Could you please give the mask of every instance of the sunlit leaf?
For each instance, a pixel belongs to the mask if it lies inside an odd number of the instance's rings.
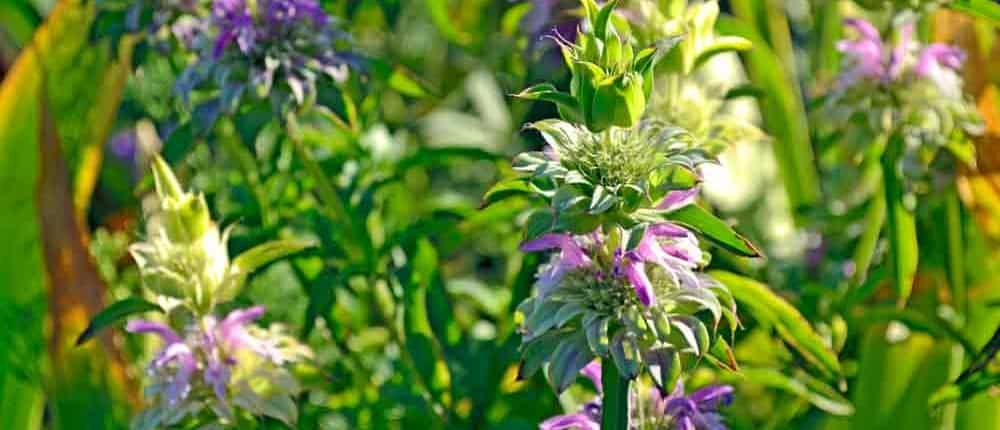
[[[663,221],[675,222],[690,228],[713,243],[730,252],[747,257],[758,257],[762,254],[746,239],[737,233],[727,224],[703,208],[695,204],[691,204],[669,212],[655,212],[650,215]]]
[[[841,368],[836,354],[827,346],[822,337],[818,335],[798,310],[766,286],[755,281],[732,273],[720,271],[711,271],[710,275],[728,288],[733,295],[755,319],[774,326],[780,336],[826,377],[831,378],[842,376]]]
[[[854,413],[854,406],[833,388],[801,371],[796,372],[794,376],[789,376],[776,369],[758,368],[748,368],[744,367],[739,373],[723,373],[723,380],[730,383],[740,383],[743,379],[747,382],[786,392],[805,399],[818,408],[831,414],[846,416]]]

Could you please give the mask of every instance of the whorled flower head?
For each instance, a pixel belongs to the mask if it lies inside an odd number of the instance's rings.
[[[888,85],[913,80],[931,80],[946,92],[951,93],[953,83],[942,79],[941,73],[952,74],[961,68],[965,55],[961,49],[946,44],[936,43],[925,46],[914,40],[914,22],[906,21],[895,27],[895,43],[883,39],[879,31],[870,23],[862,19],[850,18],[845,20],[845,25],[854,30],[856,38],[838,41],[837,49],[845,54],[845,68],[842,72],[837,85],[842,89],[862,83],[870,83]]]
[[[276,327],[269,331],[251,325],[264,314],[263,306],[234,310],[218,322],[213,316],[206,316],[185,328],[180,334],[166,324],[142,320],[134,320],[127,323],[126,330],[132,333],[150,333],[160,337],[164,345],[147,367],[151,380],[145,393],[154,405],[137,417],[133,425],[137,428],[157,428],[174,424],[203,410],[211,410],[223,420],[232,420],[234,405],[254,415],[268,415],[290,423],[295,421],[295,409],[290,396],[296,395],[300,390],[296,380],[281,366],[310,357],[310,351]],[[291,407],[262,407],[268,405],[291,405]]]
[[[662,221],[631,232],[617,227],[610,231],[598,231],[582,235],[548,233],[522,244],[522,250],[528,252],[555,250],[548,264],[542,266],[538,276],[538,294],[522,303],[518,310],[526,317],[522,329],[524,354],[536,358],[524,362],[522,376],[532,373],[544,364],[548,365],[550,379],[557,391],[562,391],[572,381],[569,377],[594,357],[608,357],[614,360],[623,375],[634,377],[645,368],[660,384],[668,384],[677,374],[680,354],[703,355],[710,346],[710,331],[714,332],[724,316],[733,329],[736,322],[734,302],[724,287],[697,270],[707,261],[695,235],[682,226]],[[672,210],[691,202],[694,190],[671,192],[660,205],[662,210]],[[702,311],[715,322],[704,323],[695,315]],[[529,352],[536,348],[553,352],[537,356]]]
[[[316,0],[212,0],[209,16],[201,18],[197,33],[193,37],[192,49],[198,51],[199,59],[182,73],[175,85],[176,90],[185,101],[191,92],[209,84],[217,86],[219,109],[231,109],[244,93],[254,93],[261,97],[277,97],[278,106],[285,103],[284,97],[289,95],[296,105],[308,104],[315,96],[317,81],[324,75],[336,82],[346,79],[351,58],[343,46],[346,37]]]
[[[834,119],[833,123],[848,125],[842,128],[847,134],[845,141],[869,143],[878,137],[898,132],[906,142],[902,168],[905,175],[913,179],[925,179],[930,176],[933,162],[938,159],[939,149],[946,149],[957,159],[968,164],[974,163],[973,146],[964,136],[981,132],[981,122],[975,107],[962,91],[963,80],[959,74],[965,55],[959,48],[941,43],[922,45],[914,37],[913,21],[902,15],[893,21],[892,38],[886,38],[869,22],[859,19],[846,19],[845,24],[856,34],[855,38],[840,41],[837,46],[845,57],[843,68],[824,114]],[[861,153],[865,148],[856,148],[851,154]],[[907,185],[913,188],[916,181],[909,181]]]
[[[671,395],[664,396],[659,388],[651,389],[647,398],[641,400],[635,394],[629,396],[629,402],[633,404],[629,428],[634,429],[695,430],[727,430],[718,409],[731,403],[734,389],[728,385],[709,385],[685,396],[683,381],[678,381]],[[555,416],[545,420],[539,426],[539,430],[599,430],[602,410],[602,386],[600,365],[596,360],[584,367],[581,373],[592,381],[599,394],[583,405],[578,412]],[[636,404],[641,401],[645,401],[643,405]],[[644,410],[638,413],[640,407]]]
[[[569,230],[579,233],[588,232],[600,225],[602,219],[629,217],[637,209],[654,205],[670,190],[685,186],[672,183],[678,170],[685,170],[684,177],[695,177],[697,166],[714,160],[710,154],[691,145],[690,136],[685,130],[654,120],[645,120],[631,129],[614,127],[604,131],[595,133],[583,126],[560,120],[544,120],[530,124],[530,128],[537,130],[548,144],[544,152],[521,153],[514,161],[514,169],[530,176],[530,180],[553,184],[556,193],[549,196],[552,200],[557,217],[562,217]]]

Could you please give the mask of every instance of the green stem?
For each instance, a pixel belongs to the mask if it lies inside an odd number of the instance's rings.
[[[629,430],[629,412],[628,397],[630,380],[620,375],[613,360],[605,359],[602,363],[602,378],[603,392],[601,430]]]

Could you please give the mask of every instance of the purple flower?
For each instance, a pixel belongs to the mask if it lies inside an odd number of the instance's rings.
[[[548,269],[539,275],[539,285],[544,295],[561,280],[564,275],[572,270],[591,265],[591,260],[580,245],[572,235],[565,234],[547,233],[536,239],[521,244],[520,249],[524,252],[536,252],[560,248],[560,254],[554,258]]]
[[[126,331],[133,333],[152,333],[161,337],[165,344],[163,348],[156,356],[150,364],[149,368],[151,372],[158,372],[169,367],[176,369],[174,375],[165,392],[168,404],[174,405],[185,398],[191,390],[191,376],[197,370],[198,364],[193,351],[176,332],[164,324],[141,320],[132,320],[126,326]]]
[[[266,14],[267,22],[272,26],[279,26],[298,25],[303,23],[307,20],[311,20],[314,25],[318,27],[322,27],[327,25],[329,18],[319,5],[315,0],[272,0],[266,2]]]
[[[657,209],[671,211],[688,205],[693,202],[699,191],[697,187],[693,187],[685,190],[676,190],[668,192],[667,194],[656,207]]]
[[[701,260],[702,254],[696,238],[690,231],[671,223],[648,225],[639,244],[632,250],[624,253],[619,262],[619,269],[632,285],[641,303],[647,307],[656,305],[656,299],[653,287],[645,271],[645,263],[649,262],[660,265],[676,285],[697,289],[701,284],[694,272]]]
[[[212,9],[213,22],[218,26],[219,32],[213,50],[213,56],[218,59],[225,49],[235,40],[241,52],[248,55],[255,46],[256,33],[254,27],[254,19],[244,0],[213,0]]]
[[[651,398],[654,414],[669,417],[674,426],[672,428],[679,430],[727,430],[718,411],[719,407],[731,403],[733,395],[733,387],[726,385],[713,385],[700,389],[685,397],[682,383],[678,382],[674,392],[664,398],[656,388],[652,389]]]
[[[265,311],[261,305],[245,309],[238,309],[231,312],[219,323],[213,316],[205,316],[200,324],[190,327],[188,338],[183,338],[168,326],[161,323],[135,319],[127,324],[126,330],[132,333],[151,333],[159,335],[166,344],[149,365],[150,373],[164,376],[170,381],[166,390],[167,403],[173,405],[186,398],[191,391],[193,374],[201,369],[203,382],[210,387],[220,402],[226,403],[227,389],[238,352],[242,350],[251,351],[277,365],[281,365],[288,360],[273,342],[254,336],[246,330],[246,326],[261,317]]]
[[[882,80],[886,75],[883,63],[883,54],[885,49],[879,32],[866,20],[850,18],[844,21],[845,25],[854,28],[860,38],[853,40],[842,40],[837,43],[837,49],[846,55],[853,64],[853,68],[846,72],[841,79],[842,84],[848,85],[859,79],[865,79]]]
[[[581,408],[579,412],[555,416],[544,421],[539,426],[539,430],[600,430],[601,408],[601,398],[598,396],[588,402]],[[599,394],[602,394],[601,367],[599,362],[595,360],[590,363],[581,370],[581,374],[589,378],[593,383]]]
[[[580,23],[580,17],[570,12],[579,6],[577,2],[564,0],[529,0],[532,4],[530,11],[524,15],[520,23],[522,31],[530,37],[529,47],[534,48],[538,42],[542,40],[544,35],[548,34],[560,36],[565,35],[571,39],[576,37],[576,30]]]
[[[685,396],[683,383],[678,381],[674,392],[664,398],[657,387],[650,391],[648,415],[646,418],[656,423],[668,423],[670,429],[681,430],[727,430],[722,418],[718,412],[719,408],[730,403],[733,397],[733,387],[726,385],[710,385]],[[601,415],[601,397],[597,396],[574,413],[555,416],[544,421],[539,426],[539,430],[599,430]],[[594,360],[580,372],[591,379],[601,395],[600,363]],[[632,416],[633,428],[642,428],[643,423],[637,423],[638,417]],[[634,403],[636,397],[631,397],[630,402]]]
[[[939,43],[927,45],[920,53],[915,72],[919,76],[924,77],[928,77],[934,72],[936,68],[947,68],[955,70],[959,69],[964,61],[965,55],[963,51],[956,47]]]
[[[913,39],[914,26],[912,22],[904,23],[898,30],[898,39],[893,47],[883,41],[878,31],[869,22],[859,19],[846,19],[845,25],[854,28],[858,35],[858,39],[838,41],[837,49],[844,53],[853,67],[843,73],[838,84],[842,88],[853,85],[857,80],[871,80],[887,83],[899,80],[910,70],[917,78],[933,78],[934,72],[943,68],[958,69],[964,60],[964,53],[956,47],[937,43],[926,46],[916,54],[917,46]]]
[[[121,160],[131,164],[135,163],[135,159],[138,147],[138,137],[134,128],[128,128],[113,135],[109,141],[108,146],[112,154]]]

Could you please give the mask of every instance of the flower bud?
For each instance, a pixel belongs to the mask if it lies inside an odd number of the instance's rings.
[[[157,156],[153,161],[152,165],[157,194],[159,195],[162,214],[162,220],[168,240],[174,242],[191,243],[199,240],[209,229],[213,228],[206,202],[203,195],[199,194],[185,193],[169,166],[161,157]]]

